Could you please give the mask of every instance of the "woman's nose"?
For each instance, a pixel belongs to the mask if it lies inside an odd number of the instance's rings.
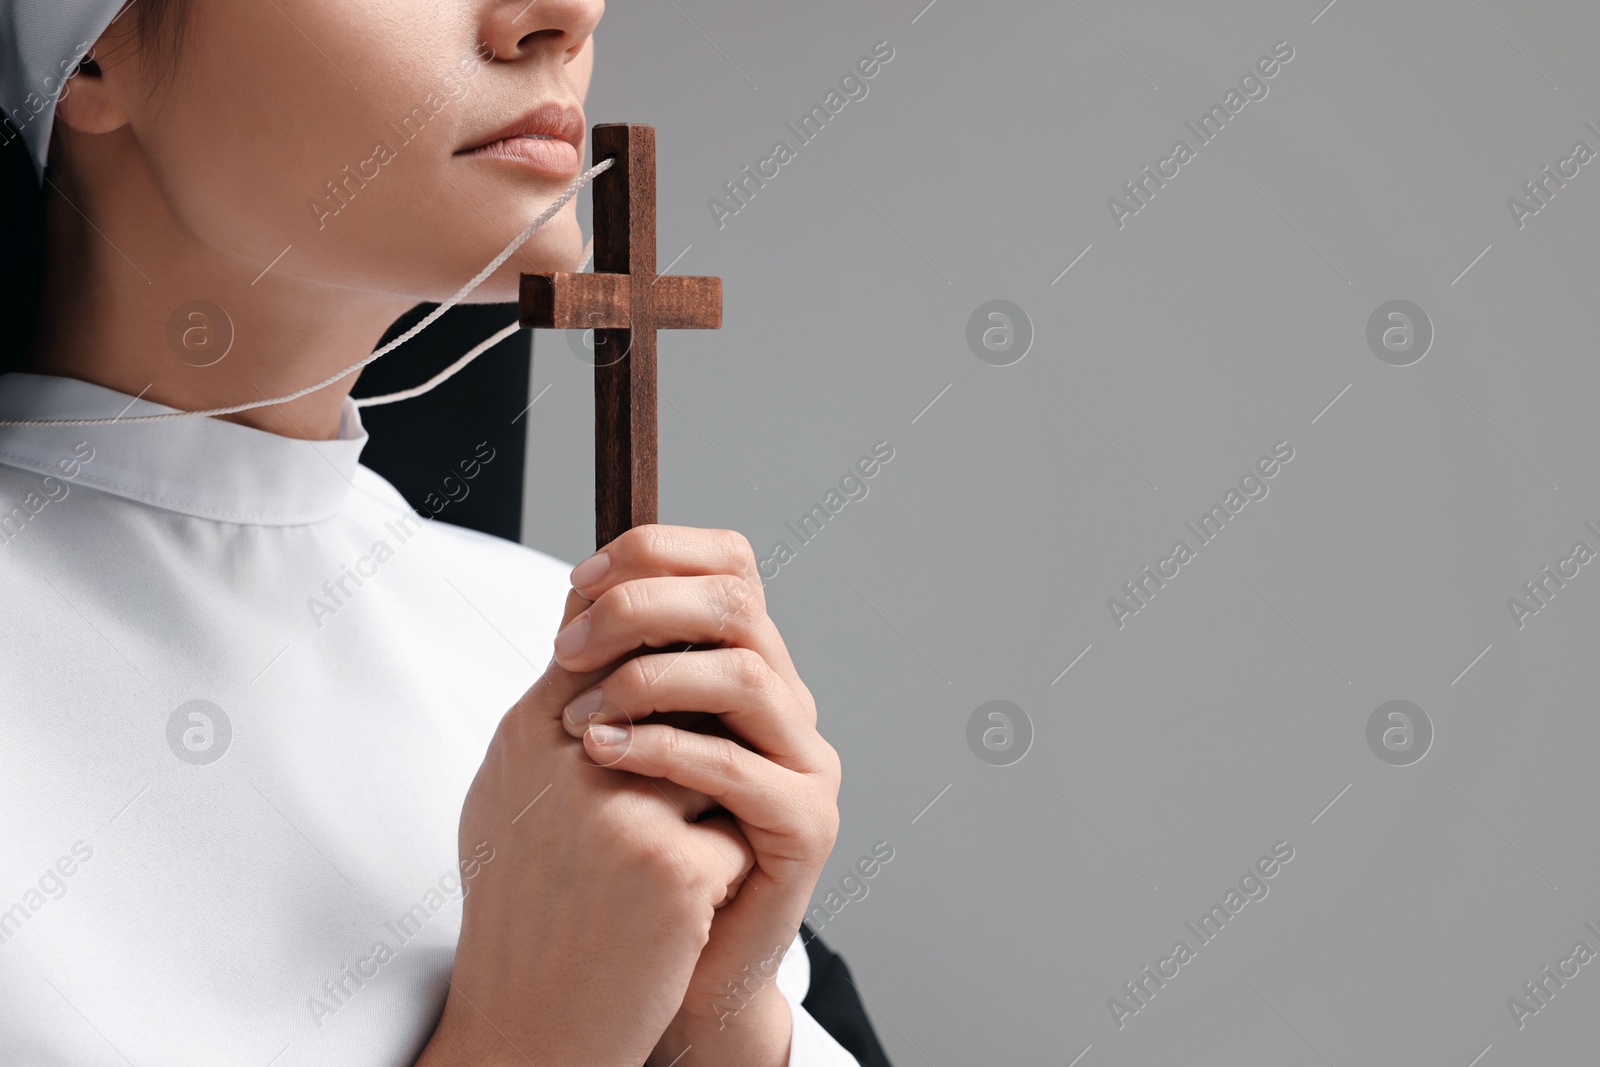
[[[577,56],[594,30],[605,10],[604,0],[499,0],[489,12],[482,30],[482,40],[489,45],[496,60],[513,61],[535,54],[564,53],[563,60],[569,62]]]

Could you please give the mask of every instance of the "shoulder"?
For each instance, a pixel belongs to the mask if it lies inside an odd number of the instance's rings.
[[[434,560],[446,577],[482,588],[520,596],[532,592],[565,596],[573,564],[544,552],[506,539],[452,524],[415,511],[389,482],[363,466],[357,473],[356,483],[365,507],[405,533],[422,532]]]

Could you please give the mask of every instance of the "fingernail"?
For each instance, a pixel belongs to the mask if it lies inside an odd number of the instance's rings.
[[[564,715],[569,723],[576,725],[580,724],[600,709],[604,702],[601,687],[597,686],[584,692],[567,704],[564,709]]]
[[[574,588],[586,587],[599,580],[609,569],[611,562],[610,554],[606,551],[599,551],[580,563],[572,572],[570,580]]]
[[[590,616],[586,611],[568,624],[555,638],[554,649],[559,657],[570,658],[578,654],[587,644],[590,634]]]
[[[592,741],[597,745],[603,746],[616,744],[625,741],[629,735],[627,729],[607,724],[593,723],[589,726],[588,734]]]

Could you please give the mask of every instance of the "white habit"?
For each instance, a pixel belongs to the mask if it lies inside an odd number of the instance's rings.
[[[403,1067],[419,1056],[443,1007],[461,916],[456,837],[461,804],[498,721],[548,663],[571,565],[530,549],[415,515],[389,483],[358,463],[367,436],[349,400],[340,440],[309,443],[210,418],[96,427],[0,427],[0,825],[0,1064],[28,1067],[308,1067]],[[169,409],[71,378],[14,373],[0,376],[0,418],[85,418],[156,413]],[[799,1004],[809,985],[807,956],[797,937],[776,979],[794,1014],[793,1067],[856,1066]]]

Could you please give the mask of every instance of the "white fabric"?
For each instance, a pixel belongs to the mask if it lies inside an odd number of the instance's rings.
[[[346,401],[340,441],[305,442],[213,419],[119,426],[0,428],[0,1000],[0,1064],[34,1067],[211,1067],[222,1063],[394,1067],[414,1062],[442,1010],[460,919],[456,834],[461,803],[499,719],[545,666],[568,586],[569,564],[518,545],[415,516],[388,482],[358,463],[367,438],[356,406]],[[0,417],[158,413],[165,408],[71,378],[0,375]],[[798,1004],[810,985],[805,953],[797,938],[776,979],[793,1012],[792,1067],[852,1067],[855,1063]],[[221,707],[232,733],[224,748],[215,714],[208,751],[202,720],[181,716],[169,742],[173,713],[196,699]]]
[[[114,19],[126,0],[0,0],[0,104],[24,137],[41,179],[46,161],[56,103],[66,81],[84,55]]]

